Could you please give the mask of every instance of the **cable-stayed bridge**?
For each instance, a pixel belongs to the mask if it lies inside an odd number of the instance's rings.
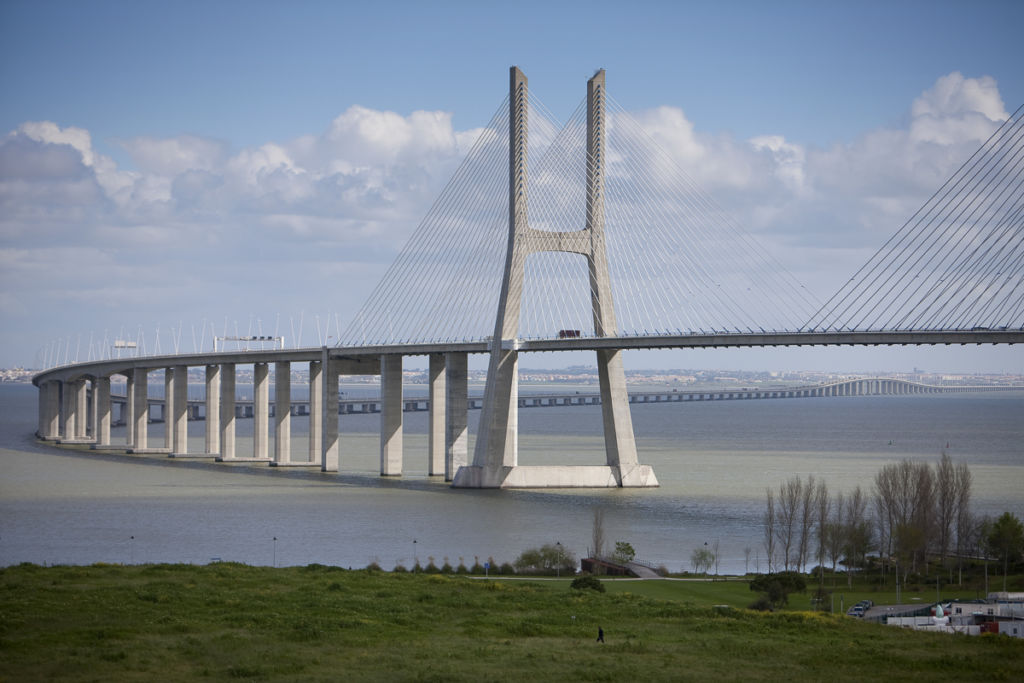
[[[586,96],[567,123],[560,125],[530,93],[524,73],[512,67],[509,94],[403,250],[335,346],[306,349],[207,353],[110,359],[55,368],[39,374],[39,437],[134,451],[318,467],[323,471],[339,470],[338,381],[344,375],[381,376],[381,475],[402,474],[402,366],[404,355],[430,356],[429,472],[462,487],[657,486],[655,472],[638,461],[621,356],[624,350],[646,348],[908,344],[1010,344],[1024,341],[1024,109],[1019,109],[836,294],[820,302],[780,266],[705,193],[606,92],[603,69],[588,80]],[[606,457],[601,466],[519,466],[518,462],[518,358],[522,352],[593,350],[598,364]],[[290,434],[291,363],[309,363],[310,425],[309,454],[293,458]],[[207,427],[204,453],[187,453],[187,376],[194,366],[205,366]],[[253,449],[242,457],[235,449],[236,365],[253,365]],[[469,353],[489,355],[488,373],[473,454],[469,458],[467,360]],[[164,445],[153,449],[148,442],[148,376],[162,369],[170,421]],[[129,414],[126,444],[110,444],[112,374],[127,377]],[[275,384],[274,443],[271,447],[269,396],[271,363]]]

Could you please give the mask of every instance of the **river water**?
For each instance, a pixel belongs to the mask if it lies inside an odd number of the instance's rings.
[[[159,456],[130,456],[59,448],[35,442],[36,389],[30,385],[0,384],[0,566],[18,563],[169,562],[208,563],[212,558],[262,565],[328,564],[359,568],[374,560],[385,568],[434,558],[436,562],[511,561],[525,548],[556,542],[581,557],[589,547],[594,507],[605,508],[605,539],[630,541],[641,560],[687,571],[692,550],[719,541],[722,573],[765,568],[761,523],[765,490],[793,475],[823,477],[832,491],[848,491],[858,484],[870,491],[874,473],[884,464],[906,457],[935,461],[943,449],[969,464],[974,475],[973,506],[979,514],[999,514],[1007,509],[1024,518],[1024,393],[818,398],[633,405],[632,412],[641,462],[652,465],[662,487],[642,490],[452,490],[439,478],[426,476],[426,413],[405,414],[405,476],[385,479],[378,476],[378,415],[342,415],[342,472],[177,460]],[[569,406],[520,410],[520,464],[603,464],[600,407]],[[293,417],[294,453],[305,453],[308,422]],[[251,448],[252,420],[239,420],[238,455]],[[204,422],[190,423],[190,450],[202,451]],[[150,425],[150,445],[162,445],[163,424]],[[470,432],[474,434],[479,411],[470,411]],[[123,428],[113,429],[112,441],[124,440]]]

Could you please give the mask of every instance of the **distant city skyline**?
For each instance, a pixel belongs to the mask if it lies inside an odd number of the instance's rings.
[[[170,350],[172,327],[188,350],[193,327],[248,327],[259,318],[263,333],[287,333],[303,318],[304,344],[318,344],[314,322],[344,329],[426,211],[506,92],[508,65],[517,64],[529,75],[532,93],[558,116],[567,119],[595,68],[608,69],[609,91],[703,188],[821,300],[837,289],[1024,100],[1024,69],[1018,52],[1024,5],[1015,2],[775,3],[518,3],[514,15],[501,6],[476,3],[245,3],[11,2],[0,4],[0,234],[0,366],[34,366],[54,344],[70,345],[84,361],[89,338],[144,335],[152,347],[159,327],[163,352]],[[1024,372],[1024,352],[1016,347],[795,348],[628,352],[626,368],[675,367],[764,370]],[[523,357],[524,366],[589,363],[592,354],[540,354]]]

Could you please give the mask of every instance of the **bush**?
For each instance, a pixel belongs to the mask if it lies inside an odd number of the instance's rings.
[[[392,571],[395,573],[408,573],[408,569],[400,563],[396,564]]]
[[[529,574],[555,574],[559,572],[575,573],[576,562],[574,554],[558,544],[546,544],[538,548],[526,549],[514,562],[516,573]]]
[[[781,606],[787,604],[789,594],[793,592],[802,592],[806,590],[806,581],[803,575],[790,571],[771,574],[758,575],[749,584],[750,590],[764,593],[764,598],[774,607]]]
[[[602,582],[594,576],[590,575],[583,575],[574,579],[571,584],[571,589],[580,590],[589,589],[604,593],[606,589]]]
[[[748,604],[748,609],[759,611],[772,611],[773,607],[771,602],[768,597],[762,596],[749,605]]]

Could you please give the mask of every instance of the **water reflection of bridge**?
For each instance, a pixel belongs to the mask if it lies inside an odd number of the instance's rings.
[[[794,387],[680,390],[634,391],[629,393],[629,404],[637,404],[739,400],[939,394],[1022,391],[1024,386],[1006,385],[933,385],[892,378],[858,378],[820,384]],[[518,408],[589,406],[601,405],[600,393],[562,393],[525,394],[518,397]],[[339,398],[338,415],[376,414],[383,410],[383,400],[379,397],[350,399]],[[166,400],[154,397],[148,399],[150,422],[161,423],[167,420]],[[206,398],[187,400],[187,418],[190,422],[206,420]],[[124,425],[128,414],[127,396],[111,395],[111,404],[117,408],[113,425]],[[403,399],[403,412],[429,412],[432,404],[429,397],[413,398]],[[254,418],[255,405],[252,400],[238,399],[235,404],[235,418]],[[291,416],[309,416],[309,400],[293,400],[289,402]],[[482,409],[483,396],[469,396],[467,402],[467,409]],[[269,417],[275,417],[278,407],[275,401],[269,401]]]

